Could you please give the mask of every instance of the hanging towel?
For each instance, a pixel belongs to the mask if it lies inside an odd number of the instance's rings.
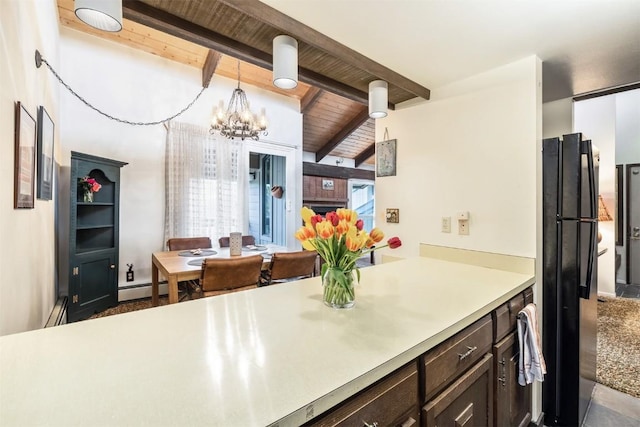
[[[546,366],[541,349],[540,338],[538,327],[536,304],[530,303],[519,312],[517,318],[517,326],[519,345],[519,370],[518,381],[520,385],[524,386],[531,383],[535,380],[542,382],[546,373]]]

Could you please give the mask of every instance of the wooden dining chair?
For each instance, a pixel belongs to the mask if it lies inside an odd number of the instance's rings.
[[[207,237],[189,237],[185,238],[171,238],[167,240],[167,248],[171,251],[197,249],[205,249],[212,248],[211,238]],[[180,302],[187,297],[191,299],[193,297],[193,293],[200,293],[201,291],[199,281],[195,280],[191,280],[187,281],[182,281],[178,282],[178,288],[179,292],[182,291],[182,295],[178,297]]]
[[[271,261],[268,269],[263,271],[261,277],[261,286],[263,286],[310,277],[314,275],[316,264],[316,260],[318,256],[317,251],[308,251],[304,250],[295,252],[285,252],[273,253],[271,257]]]
[[[256,245],[255,244],[255,240],[254,236],[250,235],[243,235],[242,238],[242,246]],[[223,237],[220,237],[218,241],[219,241],[219,247],[223,248],[224,247],[229,247],[230,245],[230,238],[227,236]]]
[[[240,291],[257,287],[264,258],[260,255],[253,255],[253,256],[229,258],[211,258],[203,260],[200,282],[201,296],[206,297],[232,292]]]
[[[189,237],[185,238],[171,238],[167,240],[167,246],[170,251],[179,250],[202,249],[212,248],[212,243],[210,237]]]

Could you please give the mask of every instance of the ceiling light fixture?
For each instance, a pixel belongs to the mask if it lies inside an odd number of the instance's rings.
[[[259,117],[251,112],[248,100],[245,93],[240,87],[240,61],[238,61],[238,86],[233,92],[226,111],[222,99],[217,107],[214,111],[214,116],[211,124],[210,133],[217,131],[223,136],[232,139],[237,137],[243,140],[249,138],[255,140],[259,140],[259,134],[267,135],[266,129],[268,124],[266,119],[264,107]]]
[[[75,0],[75,13],[78,18],[85,23],[97,29],[110,32],[119,32],[122,28],[122,4],[121,0]]]
[[[374,118],[382,118],[387,116],[388,98],[388,85],[386,81],[380,80],[373,80],[369,85],[368,99],[369,113],[369,117]]]
[[[284,89],[292,89],[296,87],[298,80],[298,42],[293,38],[286,35],[279,35],[273,39],[273,84],[277,87]]]

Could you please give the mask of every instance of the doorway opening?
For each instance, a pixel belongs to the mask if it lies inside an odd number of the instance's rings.
[[[286,199],[274,197],[270,190],[276,186],[285,187],[286,179],[286,158],[282,156],[254,152],[250,152],[249,185],[249,234],[253,235],[259,244],[273,244],[285,247],[287,243],[286,234]]]
[[[363,220],[364,229],[370,231],[375,227],[375,182],[368,180],[360,180],[352,179],[348,181],[348,207],[353,210],[358,214],[358,218]],[[374,252],[360,258],[357,262],[358,267],[360,268],[375,264]]]
[[[348,183],[348,206],[358,214],[358,218],[363,220],[365,230],[371,230],[375,225],[375,185],[374,181],[364,180],[359,180],[351,179]]]

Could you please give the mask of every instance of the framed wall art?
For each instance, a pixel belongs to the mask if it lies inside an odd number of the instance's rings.
[[[14,189],[14,208],[34,208],[34,195],[36,139],[36,123],[32,116],[27,111],[22,103],[17,102],[15,111],[16,115],[15,120],[15,166]]]
[[[38,108],[37,145],[37,157],[38,175],[37,198],[45,200],[52,200],[54,153],[54,123],[42,105]]]
[[[397,140],[393,139],[391,140],[381,141],[376,144],[376,177],[395,176],[396,174],[396,146]]]

